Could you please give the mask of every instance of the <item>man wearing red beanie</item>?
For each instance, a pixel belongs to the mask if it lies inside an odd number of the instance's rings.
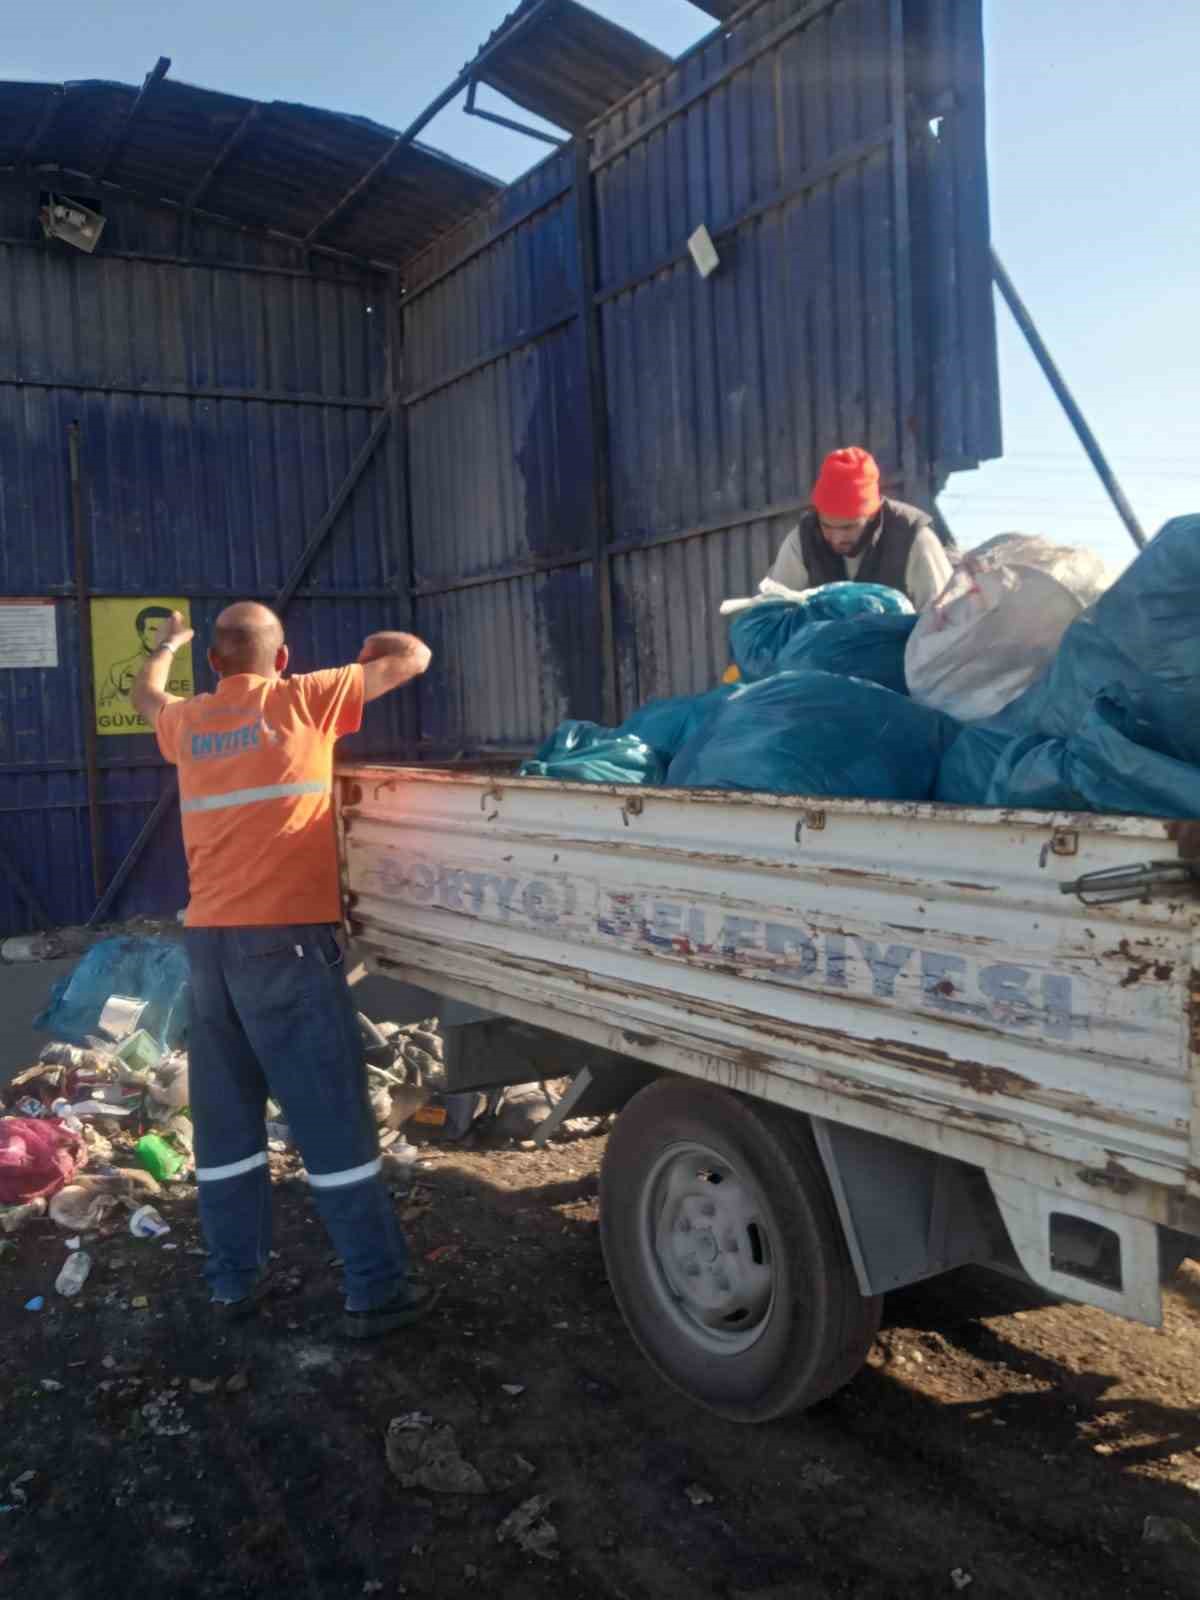
[[[880,496],[880,472],[872,455],[858,446],[833,451],[825,458],[811,496],[811,507],[786,537],[768,577],[790,589],[803,590],[832,582],[850,580],[888,585],[905,593],[919,612],[939,594],[952,574],[952,564],[927,514],[913,506]]]

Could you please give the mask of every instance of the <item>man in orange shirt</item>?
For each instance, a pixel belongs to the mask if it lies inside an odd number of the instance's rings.
[[[214,1306],[234,1319],[250,1312],[265,1289],[270,1242],[270,1192],[264,1117],[268,1094],[280,1101],[304,1161],[318,1208],[345,1270],[345,1332],[361,1339],[409,1325],[431,1308],[433,1296],[409,1283],[409,1254],[381,1175],[377,1134],[368,1099],[363,1044],[344,969],[339,878],[332,800],[334,743],[360,727],[363,705],[422,675],[431,660],[428,647],[412,635],[382,632],[367,638],[356,665],[286,678],[288,651],[279,617],[262,605],[241,602],[217,618],[208,660],[219,681],[215,692],[184,700],[165,691],[174,654],[193,634],[175,612],[132,690],[133,707],[154,727],[163,756],[177,767],[191,893],[185,932],[191,970],[190,1089],[202,1220]]]

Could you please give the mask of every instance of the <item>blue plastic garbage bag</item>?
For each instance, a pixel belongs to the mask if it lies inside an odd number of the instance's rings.
[[[1151,748],[1147,741],[1154,736],[1131,703],[1118,692],[1099,696],[1086,713],[1078,730],[1065,739],[1032,735],[1012,739],[994,767],[987,795],[988,804],[1007,807],[1125,813],[1170,818],[1200,818],[1200,768]]]
[[[148,1002],[137,1025],[171,1050],[185,1043],[189,1011],[189,977],[187,957],[182,943],[173,939],[121,935],[101,940],[82,958],[73,973],[53,986],[46,1010],[34,1020],[33,1027],[63,1041],[83,1046],[89,1036],[100,1038],[99,1019],[106,1002],[115,995]]]
[[[979,724],[965,725],[943,758],[937,777],[934,798],[941,803],[964,806],[978,806],[988,804],[988,796],[993,773],[999,760],[1020,736]]]
[[[921,800],[931,797],[941,759],[959,727],[951,718],[873,683],[816,671],[787,671],[736,692],[672,762],[667,780],[670,785],[792,794]]]
[[[1054,660],[1028,690],[987,724],[1014,733],[1070,738],[1079,728],[1096,698],[1105,691],[1122,693],[1126,703],[1136,705],[1142,735],[1162,753],[1200,766],[1200,514],[1170,520],[1113,585],[1067,629]]]
[[[537,776],[569,781],[627,784],[661,784],[665,775],[665,763],[643,739],[587,721],[569,720],[562,723],[540,748],[535,758],[522,764],[518,776]]]
[[[816,622],[840,620],[871,614],[882,615],[910,614],[913,608],[904,593],[884,585],[844,581],[817,587],[800,600],[777,598],[763,600],[732,617],[729,634],[730,651],[745,683],[759,681],[779,670],[781,652],[797,633]]]
[[[851,619],[814,622],[795,635],[778,655],[779,670],[817,670],[863,679],[902,694],[908,693],[904,669],[905,645],[917,622],[916,615],[888,614],[867,614]]]
[[[701,695],[667,698],[650,701],[626,719],[616,732],[638,737],[651,747],[664,763],[668,763],[683,746],[725,702],[735,690],[735,685],[723,685]]]

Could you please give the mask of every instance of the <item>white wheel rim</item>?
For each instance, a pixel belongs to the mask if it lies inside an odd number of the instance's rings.
[[[717,1356],[737,1356],[758,1341],[767,1326],[776,1293],[776,1252],[764,1202],[756,1186],[713,1149],[691,1141],[664,1149],[642,1185],[640,1233],[648,1280],[656,1290],[660,1306],[690,1340]]]

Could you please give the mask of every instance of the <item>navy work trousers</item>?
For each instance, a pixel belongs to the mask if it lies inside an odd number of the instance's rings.
[[[191,970],[191,1019],[189,1031],[189,1084],[202,1224],[209,1253],[207,1274],[215,1300],[235,1301],[247,1295],[270,1252],[271,1202],[264,1111],[268,1095],[279,1101],[306,1167],[317,1207],[344,1269],[347,1311],[367,1311],[407,1292],[409,1253],[380,1171],[378,1137],[368,1098],[363,1043],[344,969],[344,953],[333,926],[297,925],[260,928],[190,928],[185,935]]]

